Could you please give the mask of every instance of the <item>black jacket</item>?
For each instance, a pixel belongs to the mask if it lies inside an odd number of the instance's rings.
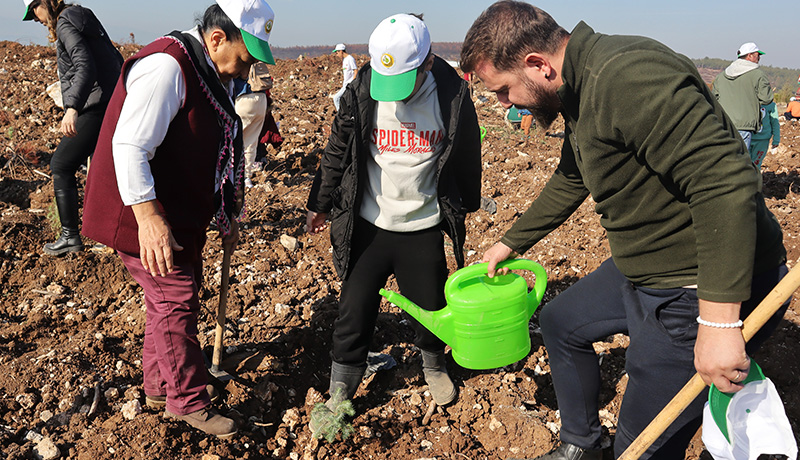
[[[58,19],[56,27],[56,45],[59,76],[64,107],[77,109],[79,113],[100,104],[106,104],[110,98],[120,74],[123,58],[111,42],[105,30],[91,10],[75,5],[64,9]]]
[[[376,104],[369,94],[371,73],[369,63],[359,71],[356,79],[348,85],[340,103],[340,109],[333,123],[332,130],[311,190],[307,206],[310,211],[330,214],[334,265],[339,276],[344,279],[348,276],[353,228],[359,213],[367,174],[365,162],[369,155],[369,134]],[[438,96],[446,131],[444,150],[438,160],[438,202],[444,218],[443,228],[453,241],[454,253],[458,267],[464,267],[463,247],[466,235],[465,214],[479,209],[481,180],[480,136],[477,117],[470,95],[468,85],[449,64],[436,56],[432,70],[437,86]]]

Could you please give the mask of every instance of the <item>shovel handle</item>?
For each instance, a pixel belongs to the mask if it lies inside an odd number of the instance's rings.
[[[707,386],[698,373],[696,373],[689,381],[626,449],[618,460],[634,460],[639,458],[675,420],[702,391]],[[781,306],[800,286],[800,263],[793,268],[786,275],[758,305],[744,321],[742,332],[745,342],[749,341],[778,310]]]
[[[218,372],[221,361],[222,349],[226,316],[227,298],[229,282],[229,275],[233,243],[223,243],[223,258],[221,270],[221,282],[215,334],[215,340],[212,361],[211,372]]]

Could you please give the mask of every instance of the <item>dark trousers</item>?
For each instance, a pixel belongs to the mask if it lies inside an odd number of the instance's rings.
[[[100,106],[86,111],[78,116],[76,124],[77,135],[73,137],[63,137],[52,157],[50,165],[53,179],[54,190],[66,190],[77,189],[77,181],[75,175],[78,170],[94,152],[105,112],[105,106]]]
[[[379,290],[384,287],[389,276],[394,273],[401,293],[422,308],[428,310],[437,310],[445,307],[444,286],[448,273],[444,250],[442,232],[439,227],[413,232],[392,232],[380,229],[362,219],[358,219],[354,231],[351,255],[351,271],[343,283],[339,304],[339,315],[334,325],[332,357],[333,361],[343,365],[361,366],[365,364],[379,309],[380,299]],[[414,344],[424,351],[443,352],[444,343],[415,320],[409,318],[415,334]]]
[[[630,338],[625,368],[629,378],[620,411],[614,446],[615,457],[619,456],[696,372],[694,366],[694,346],[697,335],[698,301],[695,288],[653,289],[636,287],[621,274],[610,258],[594,272],[579,281],[546,305],[541,312],[540,323],[548,355],[562,422],[561,440],[585,448],[600,448],[601,426],[598,418],[600,381],[599,362],[591,344],[615,333],[627,333]],[[701,424],[703,404],[708,394],[704,390],[641,458],[675,459],[684,458],[687,446]],[[741,315],[744,319],[788,271],[782,265],[753,278],[751,299],[742,303]],[[746,346],[751,354],[775,329],[789,305],[789,300]]]
[[[174,271],[166,276],[153,276],[143,268],[139,257],[119,252],[121,259],[132,276],[142,287],[145,293],[146,317],[142,364],[145,394],[153,396],[167,396],[166,407],[172,413],[181,415],[191,413],[211,404],[206,388],[208,380],[205,364],[197,336],[197,323],[200,307],[198,292],[202,277],[202,263],[176,263]]]

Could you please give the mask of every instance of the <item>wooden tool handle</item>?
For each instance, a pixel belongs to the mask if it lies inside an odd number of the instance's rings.
[[[223,244],[223,259],[221,271],[221,282],[217,315],[217,322],[215,332],[215,341],[212,359],[212,364],[211,371],[215,372],[219,371],[219,366],[221,362],[222,350],[226,317],[227,296],[228,292],[231,257],[233,244]]]
[[[702,391],[706,386],[700,375],[696,373],[670,402],[662,410],[628,447],[619,458],[619,460],[635,460],[640,457]],[[781,306],[800,286],[800,263],[790,270],[787,274],[759,304],[744,321],[742,333],[745,341],[749,341],[778,310]]]

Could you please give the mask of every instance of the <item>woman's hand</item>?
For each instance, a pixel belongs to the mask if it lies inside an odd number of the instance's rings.
[[[60,129],[62,134],[67,137],[75,137],[77,134],[76,122],[77,124],[78,113],[76,109],[72,108],[67,108],[64,116],[62,120]]]

